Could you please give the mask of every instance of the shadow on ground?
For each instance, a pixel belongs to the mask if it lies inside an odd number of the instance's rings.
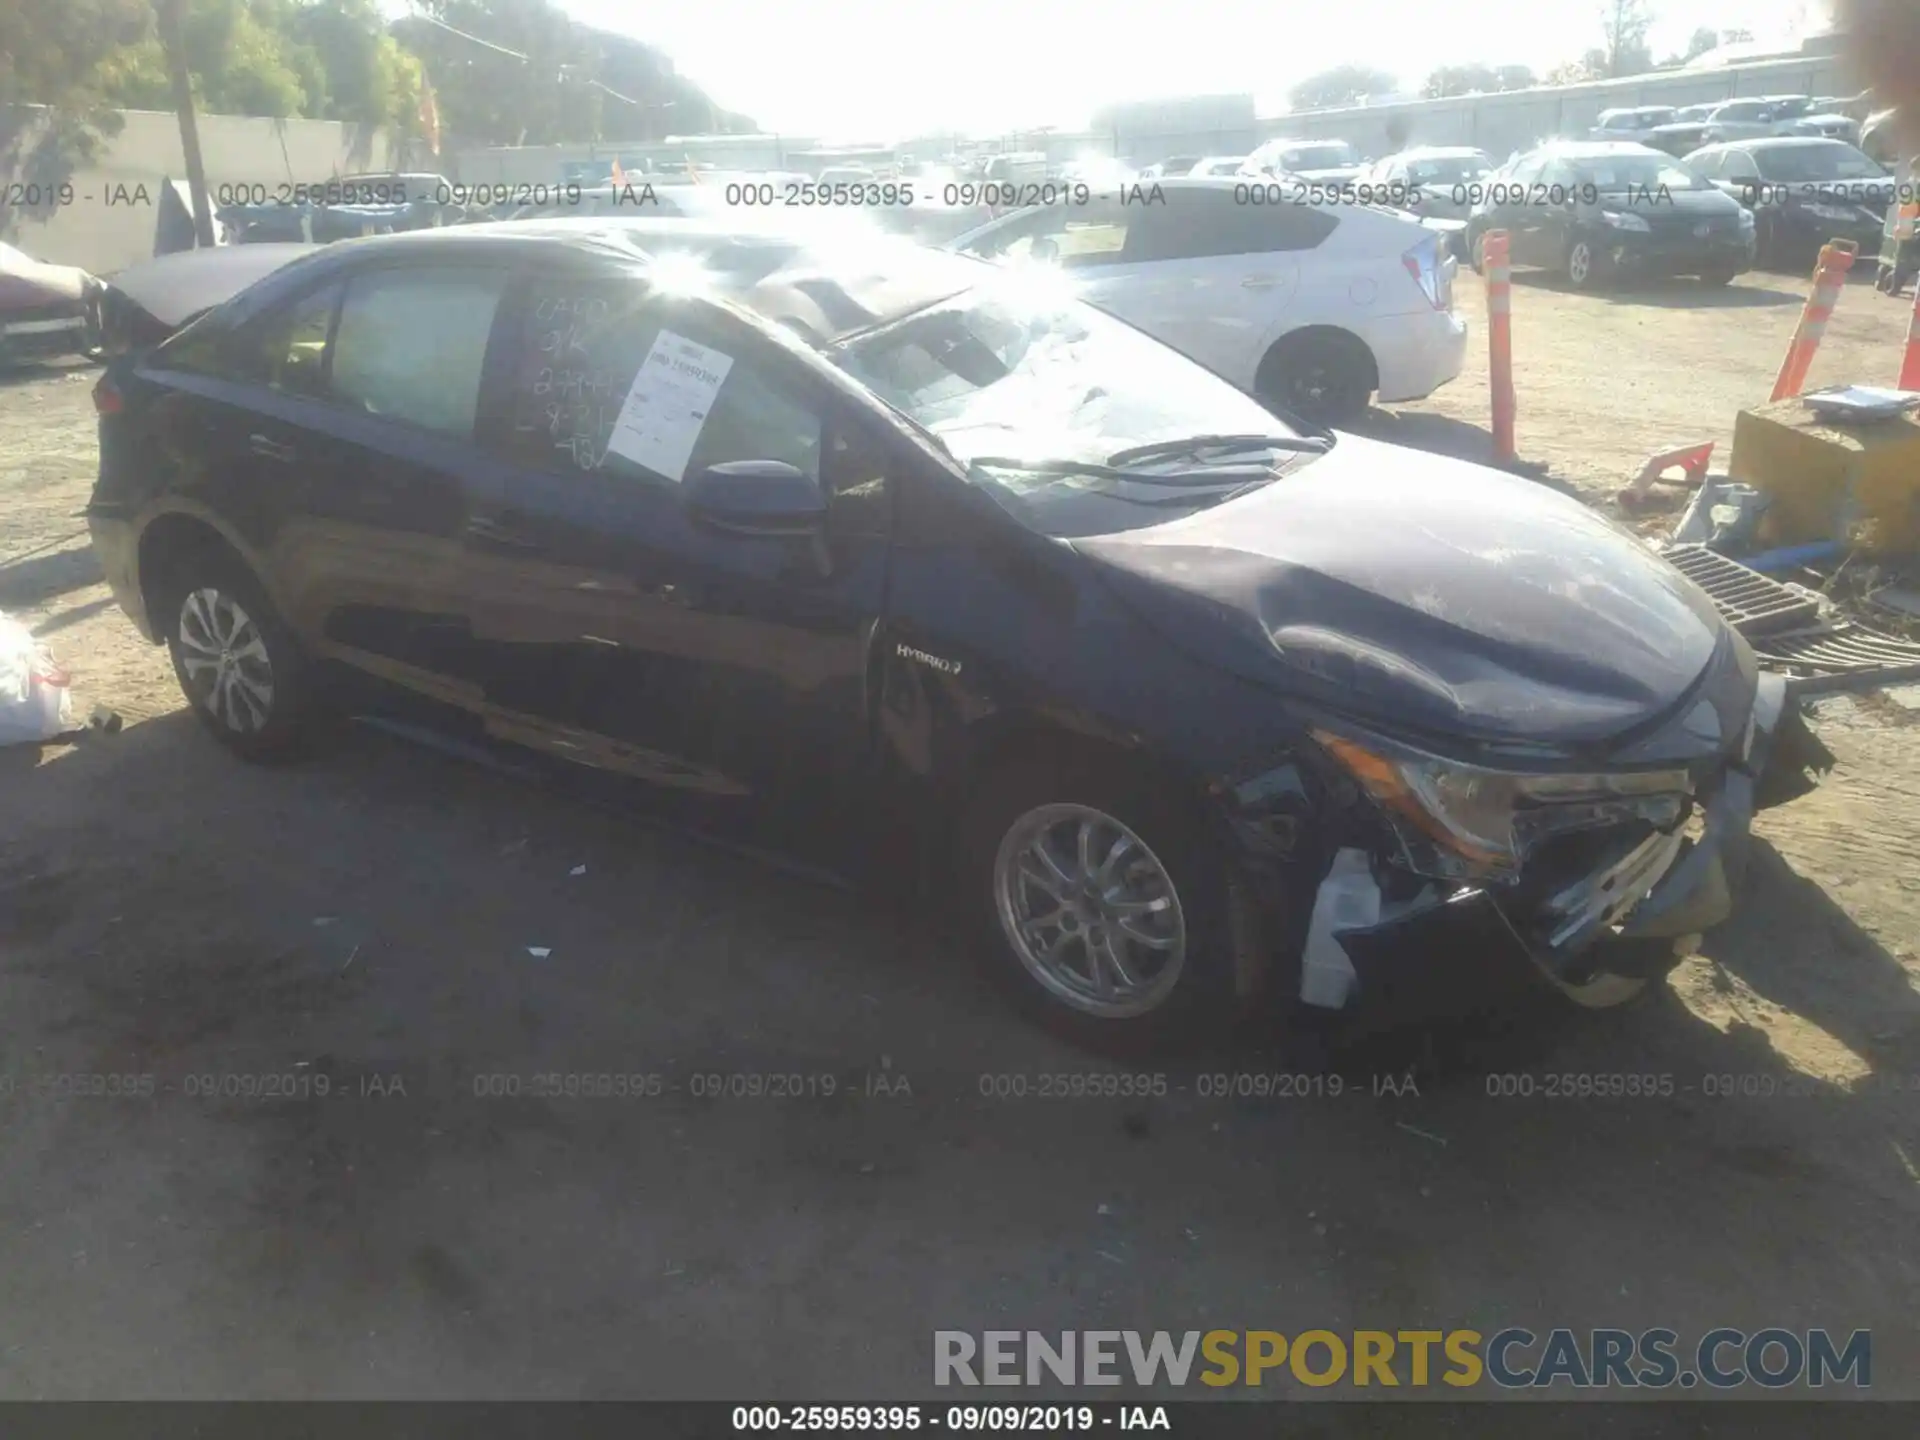
[[[1572,286],[1565,276],[1548,271],[1515,272],[1514,283],[1563,293],[1587,295],[1610,304],[1685,309],[1726,309],[1773,308],[1804,305],[1804,294],[1771,287],[1751,271],[1725,286],[1707,285],[1692,277],[1652,278],[1621,278],[1584,289]]]
[[[0,609],[21,609],[36,608],[61,595],[99,583],[104,578],[98,561],[89,543],[84,539],[63,549],[25,556],[0,565]]]
[[[1898,1341],[1920,1295],[1920,1271],[1896,1237],[1913,1232],[1916,1188],[1889,1145],[1887,1105],[1816,1082],[1798,1099],[1721,1099],[1703,1076],[1787,1069],[1754,1031],[1722,1032],[1667,991],[1603,1016],[1519,1005],[1472,1027],[1375,1040],[1316,1071],[1281,1031],[1176,1068],[1149,1094],[1041,1098],[1041,1077],[1153,1076],[1074,1053],[1017,1020],[956,950],[913,921],[382,738],[355,734],[302,766],[244,767],[177,712],[61,751],[0,753],[10,827],[0,846],[0,989],[7,1068],[158,1076],[151,1100],[14,1109],[0,1175],[4,1387],[42,1394],[774,1397],[923,1396],[932,1329],[1370,1325],[1665,1325],[1693,1337],[1720,1323],[1876,1326],[1876,1394],[1920,1392]],[[1871,1047],[1875,1012],[1912,1013],[1885,954],[1780,860],[1762,855],[1747,915],[1712,944],[1712,962],[1851,1044]],[[331,1098],[189,1095],[186,1076],[323,1076]],[[647,1074],[670,1085],[647,1100],[587,1100],[535,1089],[532,1077]],[[835,1076],[835,1092],[731,1099],[699,1076]],[[1611,1094],[1606,1076],[1666,1077],[1666,1090]],[[911,1097],[874,1098],[874,1075],[911,1082]],[[404,1098],[367,1085],[400,1075]]]

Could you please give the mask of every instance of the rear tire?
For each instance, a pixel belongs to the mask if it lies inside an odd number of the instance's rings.
[[[1208,840],[1196,806],[1124,762],[1053,753],[1016,759],[989,775],[960,821],[958,855],[966,913],[996,980],[1038,1022],[1088,1049],[1119,1056],[1146,1055],[1221,1036],[1237,1017],[1224,860]]]
[[[158,614],[175,672],[190,707],[214,737],[240,757],[257,763],[288,758],[300,753],[309,737],[313,712],[310,662],[252,574],[237,558],[208,547],[189,551],[170,564]]]
[[[1722,269],[1705,272],[1699,277],[1705,286],[1716,288],[1728,286],[1735,280],[1740,272],[1732,269]]]
[[[1255,387],[1262,402],[1315,424],[1337,426],[1354,424],[1365,416],[1378,381],[1373,356],[1361,340],[1347,332],[1333,329],[1317,329],[1286,337],[1274,345],[1260,365]]]

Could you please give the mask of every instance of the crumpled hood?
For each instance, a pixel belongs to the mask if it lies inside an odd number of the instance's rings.
[[[1243,498],[1163,525],[1075,542],[1141,615],[1188,651],[1249,678],[1391,729],[1478,742],[1590,746],[1653,720],[1676,704],[1711,663],[1724,628],[1708,597],[1641,543],[1579,503],[1540,485],[1467,463],[1342,434],[1333,451]]]

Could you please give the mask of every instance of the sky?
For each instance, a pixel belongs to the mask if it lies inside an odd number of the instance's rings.
[[[1354,62],[1394,73],[1411,90],[1441,64],[1474,62],[1526,64],[1542,72],[1600,43],[1602,0],[1345,0],[1288,5],[1230,0],[848,0],[803,4],[787,0],[703,0],[687,5],[643,6],[631,0],[557,0],[577,20],[655,44],[723,107],[746,113],[768,130],[839,140],[888,140],[943,130],[991,134],[1044,124],[1080,129],[1102,104],[1164,96],[1252,92],[1261,115],[1280,112],[1291,84],[1334,65]],[[1818,0],[1651,0],[1655,56],[1681,51],[1695,27],[1746,28],[1760,41],[1824,27],[1826,6]]]

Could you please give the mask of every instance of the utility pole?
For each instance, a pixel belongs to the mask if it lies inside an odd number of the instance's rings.
[[[191,91],[190,75],[181,34],[181,16],[184,0],[154,0],[160,38],[167,60],[193,206],[197,246],[212,247],[216,241]]]

